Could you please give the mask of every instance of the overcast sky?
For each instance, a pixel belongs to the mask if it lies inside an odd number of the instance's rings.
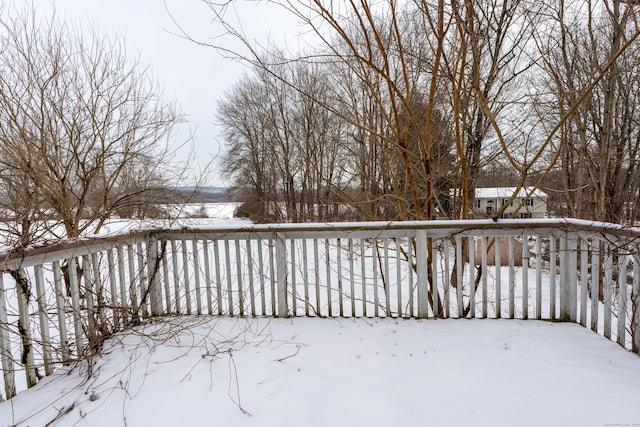
[[[213,49],[197,45],[172,34],[178,31],[169,14],[196,38],[207,41],[220,34],[221,29],[212,23],[213,15],[208,7],[200,0],[53,0],[59,17],[72,22],[93,23],[99,30],[101,34],[118,33],[125,37],[129,52],[140,54],[143,62],[151,66],[160,82],[165,88],[166,95],[176,99],[193,127],[197,126],[194,137],[194,144],[200,164],[219,156],[223,143],[214,124],[216,103],[230,86],[246,69],[242,65],[223,57]],[[234,3],[234,7],[246,33],[258,43],[264,43],[268,40],[279,45],[290,44],[299,32],[296,22],[282,11],[264,1],[241,0]],[[224,184],[216,173],[209,184],[216,185]],[[218,39],[214,41],[233,47],[231,39]],[[47,7],[37,2],[37,7]],[[184,131],[180,139],[187,137]]]

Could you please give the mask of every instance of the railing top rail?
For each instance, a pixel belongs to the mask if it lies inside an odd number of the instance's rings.
[[[49,262],[58,261],[73,257],[77,257],[113,248],[124,243],[135,243],[147,240],[153,230],[139,230],[123,233],[109,235],[66,240],[46,245],[41,245],[25,248],[21,248],[0,252],[0,272],[5,271],[14,270],[18,268],[39,265]]]
[[[507,234],[510,230],[512,234],[520,233],[524,230],[541,230],[545,233],[561,230],[567,228],[567,223],[563,222],[543,220],[503,220],[496,222],[489,220],[462,220],[458,221],[444,220],[432,221],[388,221],[366,222],[291,223],[271,224],[259,224],[241,227],[216,226],[212,227],[198,227],[160,230],[156,232],[160,239],[177,240],[188,238],[204,239],[216,239],[271,238],[278,233],[286,234],[288,238],[308,238],[327,237],[331,238],[350,237],[381,237],[414,236],[416,230],[427,230],[432,237],[439,237],[472,231],[485,230],[485,234],[491,234],[492,230]]]
[[[179,232],[204,231],[223,232],[233,232],[242,231],[259,232],[263,231],[272,232],[323,231],[328,229],[339,230],[374,230],[387,229],[392,230],[415,229],[515,229],[559,228],[564,229],[568,228],[585,230],[597,232],[633,234],[640,236],[640,227],[628,227],[617,224],[568,218],[548,218],[544,219],[500,219],[496,221],[489,219],[454,220],[390,221],[350,222],[296,223],[258,224],[235,226],[223,225],[217,226],[187,227],[163,229],[162,231]]]
[[[101,236],[64,241],[50,245],[0,252],[0,271],[41,264],[83,255],[113,248],[123,244],[133,244],[148,239],[153,233],[160,239],[174,240],[187,239],[217,239],[272,238],[275,233],[285,233],[290,238],[301,237],[312,238],[321,236],[332,237],[374,237],[413,236],[416,230],[426,230],[429,235],[436,237],[474,232],[480,235],[529,233],[534,234],[551,234],[566,231],[575,231],[604,234],[628,240],[640,239],[640,228],[607,223],[566,218],[552,218],[548,219],[501,219],[497,221],[489,220],[454,220],[370,222],[254,224],[235,226],[226,225],[198,227],[164,228],[153,228],[105,236]]]
[[[322,236],[331,237],[356,237],[360,236],[371,237],[412,236],[418,230],[427,230],[428,234],[434,237],[468,233],[472,231],[480,235],[529,233],[534,234],[553,234],[565,231],[576,231],[617,236],[628,241],[640,238],[640,227],[627,227],[615,224],[566,218],[551,218],[549,219],[533,219],[465,220],[404,221],[350,222],[328,223],[300,223],[258,224],[238,227],[218,226],[165,229],[155,231],[160,239],[177,240],[190,237],[195,238],[241,239],[245,237],[269,238],[275,233],[284,233],[291,237],[305,237],[309,238]]]

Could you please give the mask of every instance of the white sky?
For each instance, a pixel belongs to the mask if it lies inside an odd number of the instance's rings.
[[[195,37],[204,41],[210,41],[222,31],[212,23],[213,15],[209,7],[199,0],[52,0],[60,17],[72,22],[93,23],[102,34],[118,33],[125,36],[128,50],[132,54],[140,53],[143,63],[150,65],[165,90],[167,97],[174,97],[187,117],[190,125],[195,128],[194,147],[200,167],[219,155],[223,142],[218,135],[219,131],[214,124],[216,104],[230,86],[247,68],[238,63],[223,57],[213,49],[199,46],[170,33],[178,31],[169,14],[168,9],[181,26]],[[257,43],[273,42],[280,46],[290,44],[299,32],[295,20],[276,7],[263,1],[252,1],[242,0],[233,3],[245,31]],[[224,185],[218,173],[214,173],[209,181],[210,185]],[[231,39],[215,39],[216,42],[232,47]],[[177,137],[183,141],[189,133],[185,130]],[[38,3],[37,7],[45,9],[47,5]],[[183,154],[185,159],[189,150],[185,148]]]

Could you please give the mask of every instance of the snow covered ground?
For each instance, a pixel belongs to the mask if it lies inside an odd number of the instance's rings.
[[[0,426],[218,426],[397,426],[402,425],[473,426],[640,426],[640,357],[577,324],[514,320],[421,320],[348,318],[338,319],[304,318],[289,319],[184,317],[167,319],[118,336],[107,343],[102,357],[95,360],[91,377],[85,365],[59,369],[37,386],[0,405]]]

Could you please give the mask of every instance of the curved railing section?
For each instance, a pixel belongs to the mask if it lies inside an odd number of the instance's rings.
[[[35,385],[40,377],[51,374],[56,366],[68,364],[99,352],[103,341],[115,333],[159,316],[188,315],[444,318],[510,318],[577,322],[640,355],[640,258],[638,250],[640,229],[569,219],[536,220],[392,222],[257,225],[238,228],[220,227],[147,230],[112,236],[90,238],[0,254],[0,352],[4,397],[12,398],[18,390]]]

